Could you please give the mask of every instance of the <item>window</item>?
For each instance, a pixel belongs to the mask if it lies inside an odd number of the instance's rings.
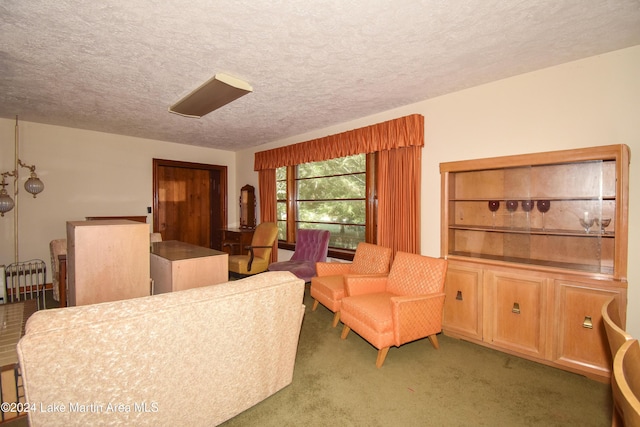
[[[331,256],[344,258],[339,253],[352,253],[360,242],[373,240],[375,226],[374,215],[374,198],[373,171],[374,155],[359,154],[351,156],[279,168],[276,170],[277,216],[279,231],[279,240],[283,243],[295,243],[295,230],[299,228],[312,229],[325,229],[331,231],[330,246]]]

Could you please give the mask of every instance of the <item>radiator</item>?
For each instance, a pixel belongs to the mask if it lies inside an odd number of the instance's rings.
[[[25,416],[27,411],[31,407],[26,407],[24,388],[17,357],[16,344],[23,334],[26,319],[36,310],[36,300],[30,300],[22,303],[0,305],[0,400],[2,404],[0,411],[0,425],[21,416]]]
[[[38,301],[38,309],[42,308],[46,308],[44,296],[46,281],[46,265],[44,261],[37,259],[15,263],[5,266],[3,274],[5,281],[4,292],[1,303],[15,302],[23,300],[36,298]]]

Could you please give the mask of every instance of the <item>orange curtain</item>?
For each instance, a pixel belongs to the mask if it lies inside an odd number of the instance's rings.
[[[259,170],[259,189],[260,211],[260,222],[277,222],[277,214],[276,207],[277,203],[276,188],[276,170],[274,169]],[[277,238],[275,241],[271,257],[271,262],[276,262],[278,258],[277,253]]]
[[[421,175],[421,147],[408,147],[378,152],[377,172],[378,216],[377,244],[391,248],[394,255],[398,251],[420,254],[420,215]]]
[[[255,153],[254,170],[275,169],[279,167],[326,160],[364,153],[370,153],[398,148],[414,146],[424,147],[424,116],[416,114],[361,128],[309,141]]]
[[[420,214],[421,150],[424,145],[424,119],[422,115],[415,114],[354,130],[309,141],[255,153],[254,170],[259,171],[260,210],[262,221],[276,221],[276,211],[275,168],[325,160],[357,154],[378,152],[378,182],[377,186],[378,198],[378,219],[377,244],[392,248],[394,256],[397,250],[413,253],[420,253]]]

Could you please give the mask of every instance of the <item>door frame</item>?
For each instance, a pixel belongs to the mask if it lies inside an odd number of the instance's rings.
[[[153,196],[153,231],[158,233],[159,219],[159,194],[158,169],[161,167],[177,167],[198,170],[205,170],[218,172],[220,179],[219,204],[221,207],[220,217],[222,222],[221,227],[223,229],[227,228],[228,220],[228,185],[227,166],[188,162],[153,158],[153,171],[152,176]],[[214,242],[215,234],[219,231],[210,226],[210,241]],[[210,192],[210,198],[213,198],[213,192]],[[215,206],[212,199],[210,205]],[[210,220],[212,217],[213,212],[210,212]]]

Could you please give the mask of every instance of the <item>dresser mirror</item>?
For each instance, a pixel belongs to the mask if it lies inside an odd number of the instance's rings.
[[[255,217],[256,203],[255,190],[253,186],[249,185],[246,185],[241,188],[240,200],[240,228],[246,229],[247,228],[253,229],[256,225],[256,215]]]

